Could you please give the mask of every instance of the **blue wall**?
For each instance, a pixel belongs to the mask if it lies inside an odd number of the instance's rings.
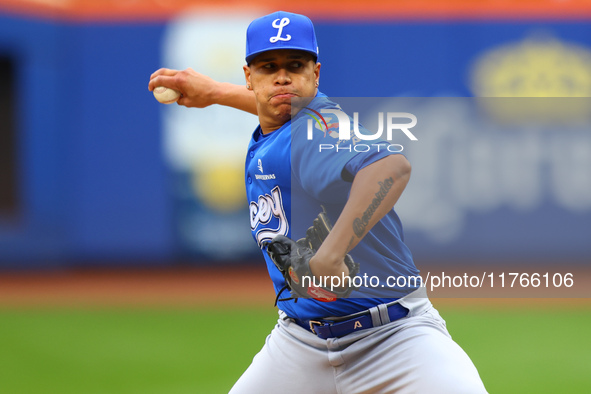
[[[19,193],[22,201],[17,218],[0,218],[0,264],[7,266],[67,265],[73,262],[115,260],[119,263],[147,262],[168,259],[173,252],[171,230],[171,205],[167,193],[167,171],[162,156],[159,112],[147,88],[148,77],[159,65],[159,53],[153,42],[158,42],[163,29],[161,25],[88,25],[67,24],[0,16],[0,52],[14,59],[17,72],[17,134]]]
[[[160,23],[118,23],[86,24],[57,22],[0,15],[0,54],[11,56],[16,66],[19,193],[22,203],[17,220],[0,216],[0,267],[67,266],[85,264],[141,264],[169,265],[183,253],[175,237],[174,201],[170,192],[171,175],[163,156],[160,108],[147,89],[149,75],[161,66],[161,41],[167,25]],[[355,23],[318,20],[316,24],[322,67],[322,91],[332,96],[473,96],[468,76],[478,57],[495,46],[522,41],[532,34],[543,34],[568,43],[591,47],[591,26],[588,22],[566,23],[503,22]],[[422,233],[411,229],[407,233],[408,241],[418,258],[433,259],[440,257],[489,260],[508,257],[534,259],[544,256],[590,261],[591,213],[588,209],[575,214],[550,204],[540,208],[546,216],[541,216],[539,211],[516,215],[515,211],[503,206],[486,214],[471,213],[461,241],[445,244],[434,242]],[[531,242],[524,247],[511,247],[511,242],[520,243],[502,229],[509,224],[522,233],[535,232]],[[560,227],[577,229],[556,243],[552,243],[556,230],[548,230],[547,222]],[[536,250],[536,243],[545,246]]]

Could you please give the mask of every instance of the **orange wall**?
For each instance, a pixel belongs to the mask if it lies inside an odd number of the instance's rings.
[[[374,19],[436,20],[455,19],[591,19],[591,0],[448,0],[444,1],[430,0],[373,0],[369,1],[349,0],[300,0],[284,10],[302,13],[318,18],[327,19]],[[189,8],[227,8],[237,12],[243,9],[261,9],[262,13],[277,9],[277,0],[252,0],[247,3],[235,0],[42,0],[0,0],[0,11],[44,17],[73,20],[139,20],[158,21],[165,20]]]

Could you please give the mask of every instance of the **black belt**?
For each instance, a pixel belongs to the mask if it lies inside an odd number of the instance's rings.
[[[384,322],[375,325],[369,310],[344,320],[314,319],[309,320],[293,319],[295,323],[318,336],[320,339],[325,339],[344,336],[355,331],[379,326],[388,323]],[[394,321],[407,316],[409,311],[408,309],[398,303],[394,303],[386,307],[390,322]]]

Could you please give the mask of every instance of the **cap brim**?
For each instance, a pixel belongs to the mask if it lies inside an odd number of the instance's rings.
[[[252,53],[248,56],[245,59],[248,65],[259,55],[263,53],[268,52],[287,49],[303,51],[312,55],[316,61],[318,57],[317,53],[308,49],[300,47],[290,46],[282,46],[284,47],[279,47],[275,49],[266,49],[256,52]]]

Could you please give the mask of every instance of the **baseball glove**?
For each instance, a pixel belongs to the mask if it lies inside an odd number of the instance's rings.
[[[284,276],[287,288],[291,290],[292,298],[313,298],[320,301],[329,302],[341,298],[348,297],[355,288],[353,284],[353,279],[359,272],[359,264],[355,263],[350,255],[346,255],[344,261],[349,270],[349,281],[345,275],[340,277],[339,287],[333,288],[334,283],[323,283],[325,286],[316,286],[313,280],[313,275],[309,263],[333,227],[325,212],[321,212],[306,233],[306,237],[295,241],[285,236],[278,235],[270,242],[267,248],[267,253]]]

